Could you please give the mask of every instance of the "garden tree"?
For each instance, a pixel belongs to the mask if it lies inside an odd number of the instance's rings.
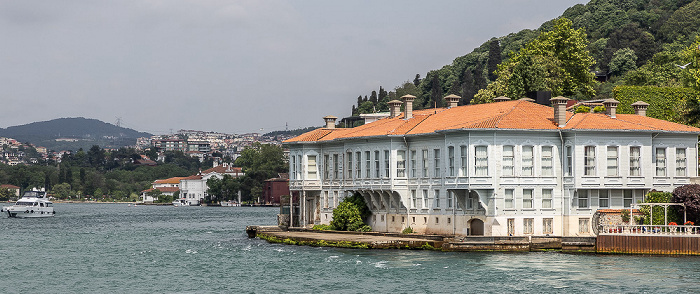
[[[94,145],[88,150],[87,155],[87,161],[88,165],[94,168],[99,168],[104,167],[105,161],[105,151],[97,145]]]
[[[378,100],[372,102],[376,105],[377,102],[380,101],[385,100],[388,95],[387,91],[381,86],[380,87],[378,94]]]
[[[492,38],[490,42],[488,60],[488,78],[493,81],[496,80],[497,77],[495,73],[498,67],[502,60],[501,54],[501,50],[499,40],[496,38]]]
[[[638,86],[678,87],[682,86],[682,69],[675,65],[680,64],[686,64],[679,51],[671,50],[665,50],[654,55],[650,61],[641,67],[627,72],[622,79],[623,85]]]
[[[241,167],[245,175],[238,178],[243,196],[245,200],[251,200],[261,196],[263,184],[264,180],[275,177],[280,173],[285,173],[288,169],[284,159],[284,153],[282,148],[278,146],[269,144],[263,144],[256,142],[250,146],[245,148],[241,153],[240,157],[236,160],[235,165]]]
[[[0,201],[6,201],[10,200],[11,197],[15,196],[9,189],[0,187]]]
[[[364,101],[356,111],[357,115],[361,114],[372,113],[374,112],[374,104],[370,101]]]
[[[624,48],[616,51],[613,56],[608,66],[611,74],[616,76],[620,76],[624,75],[627,71],[633,70],[637,68],[636,63],[637,57],[635,53],[632,49],[628,48]]]
[[[685,205],[685,214],[687,221],[691,221],[696,224],[700,226],[700,185],[696,184],[690,184],[675,188],[672,193],[673,196],[672,201],[675,203],[681,203]],[[682,210],[678,212],[682,216],[683,211]]]
[[[237,194],[240,184],[239,182],[229,175],[225,175],[220,179],[217,177],[212,177],[207,180],[207,186],[208,188],[207,193],[209,198],[208,201],[212,201],[215,199],[221,201],[233,200]]]
[[[420,76],[420,74],[416,74],[414,79],[413,82],[414,86],[418,87],[419,86],[421,81]]]
[[[664,225],[668,224],[664,221],[670,222],[674,222],[678,223],[680,220],[678,217],[677,211],[671,208],[668,209],[666,217],[665,214],[664,207],[659,206],[653,207],[653,217],[651,207],[645,205],[640,207],[640,211],[643,215],[643,224]],[[653,190],[645,195],[644,203],[671,203],[673,196],[670,192],[661,192]],[[652,216],[653,218],[653,222],[650,222]]]
[[[517,53],[512,55],[509,60],[499,65],[497,72],[498,78],[484,89],[480,90],[475,97],[478,103],[490,102],[495,97],[505,95],[518,95],[527,91],[527,86],[538,88],[552,92],[552,96],[570,96],[579,95],[583,97],[592,97],[595,93],[593,87],[595,83],[593,76],[589,69],[595,62],[588,52],[586,36],[582,29],[575,30],[571,26],[571,21],[565,18],[561,18],[554,21],[552,30],[543,32],[534,40],[526,45]],[[521,97],[513,96],[517,99]]]
[[[346,231],[370,231],[371,229],[364,221],[371,213],[367,207],[362,196],[358,193],[354,193],[353,196],[345,198],[333,211],[333,219],[330,223],[330,225],[333,230]]]
[[[372,102],[373,105],[375,103],[371,101],[378,101],[377,94],[377,92],[373,90],[368,100],[366,97],[365,100],[362,102]],[[359,105],[358,108],[360,108]]]
[[[440,83],[439,76],[436,72],[436,74],[432,75],[431,83],[430,100],[430,104],[425,108],[438,108],[442,107],[442,103],[443,93],[442,86]]]

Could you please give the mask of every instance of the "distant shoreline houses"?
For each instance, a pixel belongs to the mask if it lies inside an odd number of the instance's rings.
[[[679,186],[691,183],[698,175],[698,128],[646,117],[647,104],[640,101],[632,105],[636,114],[616,114],[618,101],[610,99],[601,102],[606,109],[606,113],[573,113],[565,110],[569,99],[562,97],[552,98],[546,106],[527,98],[516,100],[500,97],[490,104],[457,106],[458,96],[446,96],[447,108],[412,110],[413,96],[407,95],[400,101],[390,101],[390,116],[353,128],[335,128],[335,117],[325,116],[326,126],[285,141],[283,145],[289,149],[290,191],[299,210],[291,209],[293,222],[305,226],[331,223],[333,209],[347,196],[357,193],[363,196],[372,213],[368,223],[375,232],[400,232],[409,226],[418,233],[499,236],[592,236],[594,213],[630,208],[650,190],[670,191]]]
[[[240,167],[234,167],[226,163],[212,167],[204,171],[200,171],[198,174],[187,177],[176,177],[154,181],[151,188],[141,191],[141,200],[144,202],[154,202],[159,199],[148,194],[157,189],[164,195],[173,196],[179,191],[179,199],[186,201],[188,205],[200,205],[208,195],[207,192],[208,188],[206,181],[213,177],[222,179],[225,174],[235,178],[245,175]]]

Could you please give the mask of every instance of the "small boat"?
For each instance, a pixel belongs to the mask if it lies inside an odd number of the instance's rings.
[[[49,217],[53,217],[55,214],[53,203],[46,198],[46,193],[42,191],[25,191],[24,195],[12,206],[3,207],[1,211],[7,213],[8,217],[29,218]]]
[[[177,199],[172,202],[172,205],[176,207],[181,206],[188,206],[191,204],[184,198],[179,198],[181,199]]]
[[[220,202],[221,206],[228,207],[240,207],[241,205],[240,203],[233,201],[229,200],[229,201]]]

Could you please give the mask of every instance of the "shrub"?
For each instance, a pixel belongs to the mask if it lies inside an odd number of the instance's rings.
[[[586,106],[580,106],[576,108],[575,113],[589,113],[590,111],[590,107]]]
[[[596,106],[593,110],[594,113],[602,113],[606,111],[606,108],[603,106]]]
[[[626,223],[630,221],[630,210],[624,209],[621,212],[621,217],[622,221]]]
[[[402,230],[402,234],[410,234],[415,232],[413,230],[412,227],[409,226]]]
[[[328,230],[332,230],[332,227],[329,225],[320,224],[318,225],[314,225],[312,228],[312,230],[321,231]]]
[[[675,203],[681,203],[685,204],[686,210],[685,212],[687,220],[692,221],[696,224],[700,219],[700,185],[696,184],[689,184],[676,188],[672,193],[672,201]],[[683,213],[681,208],[679,213]]]
[[[679,221],[678,215],[675,209],[669,207],[667,216],[665,218],[664,213],[664,207],[659,206],[653,207],[653,220],[651,219],[652,213],[651,206],[640,206],[640,211],[644,216],[641,218],[644,224],[666,225],[666,221]],[[645,203],[671,203],[673,196],[670,192],[661,192],[653,190],[646,194],[645,199]]]
[[[362,196],[356,193],[353,196],[345,198],[333,211],[333,219],[330,224],[333,230],[346,231],[371,231],[370,227],[364,223],[363,219],[370,215],[371,213],[367,207]]]

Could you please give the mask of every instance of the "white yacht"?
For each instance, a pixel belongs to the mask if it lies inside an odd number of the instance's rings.
[[[46,193],[42,191],[25,191],[24,195],[13,206],[3,207],[1,211],[7,213],[8,217],[30,218],[47,217],[53,217],[55,214],[53,203],[46,198]]]

